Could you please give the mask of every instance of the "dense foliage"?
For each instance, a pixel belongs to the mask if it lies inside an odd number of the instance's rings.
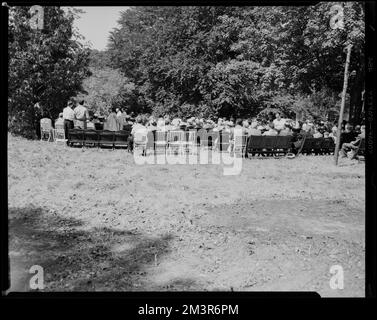
[[[107,54],[111,66],[121,71],[134,90],[123,93],[124,104],[135,110],[153,112],[157,114],[168,112],[181,116],[192,115],[255,115],[268,107],[276,107],[289,113],[300,110],[315,117],[326,117],[335,110],[343,84],[345,53],[344,48],[347,43],[352,43],[351,70],[356,70],[356,76],[350,80],[351,92],[359,95],[362,90],[362,82],[356,80],[363,78],[364,10],[361,2],[344,3],[344,29],[331,29],[330,20],[335,13],[330,11],[333,3],[320,3],[314,6],[282,7],[135,7],[123,12],[119,21],[120,26],[111,33]],[[354,99],[354,103],[360,107],[361,99]]]
[[[361,98],[364,84],[364,11],[362,2],[347,2],[342,4],[344,12],[344,29],[334,29],[330,27],[330,21],[336,13],[330,10],[335,3],[319,3],[315,6],[279,7],[208,7],[133,7],[121,13],[118,27],[111,32],[106,51],[88,50],[78,41],[80,36],[72,26],[77,14],[76,10],[63,10],[58,7],[45,7],[44,30],[32,30],[29,25],[29,7],[15,7],[10,10],[9,37],[9,111],[8,124],[10,130],[31,137],[37,121],[43,114],[55,119],[70,97],[84,96],[92,111],[107,113],[110,106],[124,106],[128,111],[141,112],[151,112],[157,115],[168,113],[180,116],[254,116],[275,108],[292,117],[297,113],[324,119],[337,114],[343,83],[345,56],[344,48],[349,42],[353,45],[351,58],[348,102],[352,118],[358,119],[362,104]],[[32,107],[38,101],[41,109]]]
[[[126,79],[116,70],[107,67],[105,68],[96,68],[90,67],[92,75],[83,81],[83,85],[84,93],[78,94],[77,99],[83,98],[88,106],[89,111],[96,112],[103,114],[107,114],[110,107],[122,102],[121,101],[121,93],[125,92],[130,84],[126,84]]]
[[[35,137],[37,124],[40,117],[47,116],[53,119],[57,117],[70,98],[82,90],[82,81],[90,75],[88,65],[89,50],[85,49],[77,40],[79,36],[73,28],[73,22],[77,13],[73,10],[65,11],[58,7],[44,7],[44,26],[42,30],[31,29],[29,7],[16,6],[10,9],[9,16],[9,43],[8,48],[9,52],[8,101],[8,127],[11,132],[21,134],[30,138]],[[38,101],[40,108],[33,107]]]

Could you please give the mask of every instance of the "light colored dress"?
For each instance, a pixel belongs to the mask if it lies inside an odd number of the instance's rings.
[[[113,131],[118,131],[121,129],[121,125],[117,116],[115,113],[110,113],[110,114],[106,120],[104,124],[104,130]]]

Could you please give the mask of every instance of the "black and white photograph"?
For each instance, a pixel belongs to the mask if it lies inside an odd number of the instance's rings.
[[[33,292],[315,292],[322,297],[366,297],[366,153],[368,137],[366,73],[368,69],[365,50],[365,2],[324,2],[234,6],[176,5],[70,6],[1,3],[8,16],[7,127],[7,180],[9,287],[5,294]]]

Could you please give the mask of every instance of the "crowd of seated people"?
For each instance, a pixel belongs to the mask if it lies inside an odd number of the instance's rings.
[[[359,148],[360,144],[363,139],[365,139],[365,125],[361,125],[363,126],[357,126],[360,128],[355,128],[354,132],[349,128],[347,132],[343,133],[348,135],[342,138],[341,139],[342,142],[340,152],[340,157],[343,158],[347,157],[347,153],[350,152],[351,156],[350,155],[350,159],[354,159],[357,158],[357,151]]]
[[[215,121],[212,119],[207,119],[192,117],[184,119],[176,118],[171,119],[169,115],[157,118],[149,115],[138,115],[134,121],[129,139],[129,147],[131,151],[135,137],[135,133],[139,131],[146,133],[150,131],[195,130],[203,129],[208,130],[212,130],[216,132],[228,132],[232,138],[235,130],[240,130],[244,136],[292,136],[293,141],[301,141],[303,136],[310,136],[316,138],[325,137],[331,137],[335,138],[336,133],[329,124],[324,123],[313,123],[309,121],[302,123],[287,119],[283,119],[279,113],[277,113],[274,120],[270,121],[266,120],[257,120],[256,118],[248,119],[227,119],[220,117]],[[333,135],[329,135],[332,131]]]
[[[202,129],[211,130],[221,132],[228,132],[232,136],[235,130],[241,130],[243,135],[252,136],[292,136],[292,141],[297,151],[301,145],[303,138],[332,138],[335,144],[337,137],[337,124],[331,122],[307,120],[305,122],[282,118],[280,114],[276,113],[273,120],[270,118],[261,120],[256,118],[246,119],[227,119],[221,117],[215,120],[193,117],[185,119],[175,118],[171,119],[168,115],[158,118],[147,115],[141,115],[137,117],[133,126],[133,133],[142,128],[145,132],[152,131],[189,130],[193,129],[197,130]],[[354,128],[351,124],[343,123],[340,138],[340,146],[341,150],[355,150],[361,138],[365,137],[365,126],[357,126]],[[133,140],[135,135],[132,134],[129,139],[130,150],[132,150]]]
[[[147,114],[141,114],[136,116],[132,113],[128,114],[123,108],[111,108],[110,114],[105,118],[96,113],[89,113],[82,99],[75,108],[73,101],[69,101],[66,107],[56,120],[55,125],[63,126],[67,137],[68,129],[74,128],[116,131],[125,130],[131,133],[128,139],[129,150],[132,151],[134,143],[138,143],[138,140],[149,131],[196,130],[204,129],[208,131],[212,130],[216,132],[226,132],[233,136],[235,130],[240,130],[244,136],[292,136],[292,141],[297,150],[301,144],[304,138],[332,138],[335,144],[337,137],[337,123],[333,123],[326,121],[314,121],[310,119],[303,121],[298,121],[282,117],[281,113],[269,114],[267,118],[261,119],[255,118],[241,119],[219,117],[216,119],[208,119],[196,117],[183,118],[173,117],[166,115],[159,117]],[[341,157],[345,152],[355,150],[362,138],[365,137],[365,126],[358,125],[354,127],[350,123],[343,122],[340,137],[340,143]]]

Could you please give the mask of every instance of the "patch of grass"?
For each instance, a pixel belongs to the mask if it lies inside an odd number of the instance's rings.
[[[20,291],[29,290],[28,285],[31,275],[27,272],[32,265],[39,265],[43,267],[45,274],[44,281],[46,286],[45,290],[68,290],[81,291],[104,290],[119,290],[124,291],[135,290],[134,283],[143,283],[143,288],[147,288],[150,284],[144,282],[145,267],[154,263],[156,255],[160,257],[169,252],[169,243],[172,239],[170,235],[159,237],[150,237],[137,232],[107,228],[96,228],[84,231],[77,228],[83,225],[80,220],[63,218],[56,215],[52,217],[41,208],[10,208],[10,215],[14,217],[10,219],[10,245],[12,274],[18,275],[11,280],[11,291]],[[114,246],[124,245],[125,250],[114,250]]]

